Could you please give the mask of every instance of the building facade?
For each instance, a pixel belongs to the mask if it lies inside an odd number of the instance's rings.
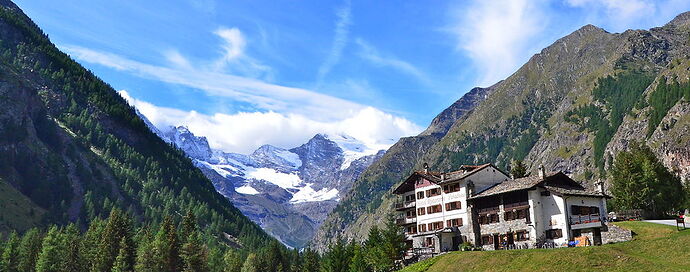
[[[507,174],[491,164],[462,166],[458,171],[444,173],[425,171],[415,172],[393,191],[401,197],[395,208],[402,214],[396,221],[405,230],[408,247],[434,253],[457,250],[464,241],[486,249],[527,248],[549,246],[563,246],[568,244],[587,245],[602,244],[602,232],[605,232],[606,196],[601,189],[589,189],[576,182],[561,172],[546,173],[542,171],[531,177],[512,179]]]

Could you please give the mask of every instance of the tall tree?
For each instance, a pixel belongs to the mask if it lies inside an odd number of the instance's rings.
[[[322,259],[322,263],[321,270],[331,272],[344,272],[349,270],[349,261],[350,261],[352,252],[350,247],[345,243],[341,237],[337,237],[336,243],[329,245],[328,251],[324,255]]]
[[[396,224],[392,214],[387,217],[385,228],[382,234],[384,240],[383,247],[385,253],[388,261],[388,265],[394,269],[399,268],[395,265],[398,263],[397,261],[402,259],[404,252],[406,248],[405,240],[405,236],[403,230]]]
[[[194,230],[186,239],[187,240],[182,247],[181,254],[181,258],[183,262],[184,266],[183,271],[188,272],[205,272],[209,271],[208,262],[208,251],[206,247],[201,240],[198,231]]]
[[[237,252],[233,250],[227,250],[223,257],[224,263],[224,272],[241,272],[244,261],[244,260],[241,255]]]
[[[511,168],[510,173],[512,177],[516,179],[519,178],[525,177],[529,174],[527,174],[527,169],[522,160],[513,160],[511,163]]]
[[[82,258],[83,255],[81,246],[83,240],[77,227],[75,224],[71,223],[65,230],[63,242],[63,247],[68,251],[65,254],[64,267],[65,271],[86,271],[88,270],[84,260]]]
[[[363,248],[360,244],[356,243],[355,243],[353,247],[353,256],[351,262],[350,260],[349,268],[349,272],[366,272],[371,270],[371,269],[367,264],[365,260],[365,253]]]
[[[120,242],[118,254],[115,260],[111,271],[114,272],[129,272],[133,271],[133,268],[129,262],[128,259],[130,257],[127,249],[127,245],[126,238],[123,237]]]
[[[260,271],[259,268],[259,262],[258,262],[256,254],[252,253],[250,253],[246,259],[242,267],[241,272],[256,272]]]
[[[139,243],[138,244],[136,260],[135,269],[136,272],[154,272],[158,271],[158,264],[161,262],[154,245],[153,237],[148,228],[146,228],[139,232],[138,239]]]
[[[133,232],[131,219],[119,209],[113,209],[111,212],[104,229],[98,248],[98,253],[94,262],[94,271],[110,271],[117,256],[120,250],[120,246],[123,239],[124,239],[125,252],[126,256],[124,256],[125,260],[128,264],[128,267],[134,267],[135,257],[134,253],[135,248],[132,236],[133,236],[132,231]]]
[[[307,248],[303,253],[303,257],[302,272],[307,272],[320,271],[320,263],[319,256],[317,252],[311,249]]]
[[[24,271],[31,272],[35,271],[36,263],[39,253],[41,249],[42,239],[40,232],[36,228],[32,228],[24,234],[19,245],[18,266],[19,271]]]
[[[170,216],[166,216],[161,225],[154,242],[154,246],[157,256],[155,258],[159,260],[158,267],[159,271],[168,272],[174,272],[182,269],[182,264],[179,257],[180,245],[175,226],[171,217]]]
[[[185,242],[187,238],[191,235],[196,232],[198,228],[195,215],[190,211],[186,212],[188,213],[183,217],[182,224],[182,226],[180,234],[180,239]]]
[[[43,240],[42,249],[38,256],[36,267],[36,272],[55,272],[62,271],[64,267],[64,263],[66,248],[61,247],[65,244],[61,239],[63,238],[60,231],[56,226],[51,226]]]
[[[684,188],[679,178],[663,166],[649,147],[640,143],[634,142],[629,145],[629,150],[620,152],[614,162],[611,173],[612,186],[611,191],[614,197],[614,206],[619,209],[642,209],[654,217],[658,217],[680,210],[685,198]]]
[[[89,225],[88,229],[80,243],[80,249],[79,254],[82,261],[85,269],[84,271],[95,269],[95,261],[98,255],[99,246],[104,228],[104,221],[96,217]]]
[[[0,271],[7,272],[14,272],[18,271],[18,261],[16,257],[18,255],[18,251],[20,240],[16,232],[13,231],[9,236],[4,248],[2,255],[0,259]]]

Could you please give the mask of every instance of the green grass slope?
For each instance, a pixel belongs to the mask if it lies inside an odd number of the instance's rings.
[[[615,224],[633,231],[637,234],[632,241],[593,247],[549,249],[537,249],[502,251],[462,252],[455,252],[444,255],[407,267],[401,271],[541,271],[591,271],[595,270],[612,271],[690,271],[690,230],[678,231],[673,226],[669,226],[643,222],[622,222]]]
[[[2,179],[0,177],[0,235],[9,233],[11,230],[24,231],[39,224],[43,217],[45,210],[39,207],[28,198],[23,195]]]

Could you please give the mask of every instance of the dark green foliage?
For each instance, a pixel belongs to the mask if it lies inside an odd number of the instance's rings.
[[[19,246],[18,259],[18,270],[30,272],[35,270],[38,255],[41,250],[42,237],[38,229],[32,228],[23,235]]]
[[[661,121],[667,114],[670,108],[672,107],[684,96],[686,100],[690,100],[690,82],[686,82],[682,84],[679,83],[676,78],[673,78],[672,82],[668,84],[666,77],[661,77],[655,90],[649,95],[649,104],[652,109],[649,115],[649,122],[648,126],[647,137],[651,136]]]
[[[364,249],[361,245],[357,244],[355,244],[353,248],[352,258],[348,269],[349,272],[366,272],[371,270],[366,261],[365,256],[366,253]]]
[[[65,254],[67,251],[60,229],[53,225],[48,231],[48,232],[43,240],[42,249],[38,257],[36,268],[36,272],[53,272],[64,271],[64,266]]]
[[[679,178],[663,166],[648,146],[638,143],[632,143],[627,151],[623,151],[618,154],[611,170],[611,191],[615,199],[615,208],[619,210],[642,209],[654,217],[659,217],[672,214],[684,208],[685,192]]]
[[[641,101],[642,94],[646,88],[650,85],[654,77],[650,74],[645,72],[634,70],[621,72],[614,77],[610,76],[598,79],[596,88],[592,92],[595,101],[604,106],[601,107],[594,104],[590,104],[578,107],[566,113],[564,120],[579,125],[580,130],[588,130],[595,133],[595,138],[593,142],[594,161],[596,166],[599,167],[601,173],[604,173],[604,151],[606,147],[622,122],[625,115],[629,113],[632,108]]]
[[[182,263],[180,259],[180,243],[178,238],[176,229],[173,223],[172,218],[168,216],[164,220],[160,227],[158,232],[156,235],[154,243],[154,250],[156,253],[155,259],[157,260],[157,265],[156,267],[158,271],[167,272],[173,272],[181,270],[182,266]]]
[[[181,251],[181,258],[183,262],[183,271],[188,272],[205,272],[209,271],[208,263],[208,251],[206,247],[201,240],[199,232],[193,232],[187,237],[186,241],[183,245]]]
[[[322,261],[321,267],[322,271],[344,272],[348,271],[350,259],[352,258],[352,247],[346,244],[343,240],[339,238],[334,244],[329,245],[328,250],[323,256]]]
[[[19,260],[15,256],[19,255],[19,250],[20,240],[18,237],[16,232],[12,232],[7,240],[4,244],[4,249],[0,258],[0,271],[7,272],[14,272],[18,271]]]
[[[128,245],[126,240],[127,239],[123,237],[120,242],[119,247],[120,247],[118,253],[111,271],[114,272],[128,272],[133,271],[133,267],[129,261],[130,255],[127,250]]]
[[[303,255],[303,261],[301,269],[302,272],[310,272],[319,271],[321,270],[320,263],[320,257],[317,252],[313,250],[308,248],[309,249],[306,249]]]
[[[511,166],[510,173],[513,178],[520,178],[528,176],[527,169],[522,160],[513,160],[511,164]]]
[[[242,267],[241,272],[257,272],[261,271],[259,267],[259,262],[255,253],[250,253],[246,259]]]
[[[237,252],[232,250],[228,250],[223,257],[223,272],[241,272],[242,267],[244,262],[243,263],[244,258]]]

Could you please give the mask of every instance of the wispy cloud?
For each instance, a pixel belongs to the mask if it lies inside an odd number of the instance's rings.
[[[177,84],[204,91],[211,96],[228,97],[238,101],[249,103],[259,109],[279,112],[309,115],[324,119],[341,119],[366,107],[361,104],[303,89],[272,84],[255,79],[238,76],[215,71],[201,69],[191,70],[174,67],[157,66],[128,59],[117,55],[93,50],[76,46],[61,46],[61,49],[80,61],[96,64],[130,73],[137,76],[173,84]]]
[[[590,23],[608,27],[613,31],[623,31],[630,28],[635,28],[644,25],[659,25],[665,23],[669,17],[676,16],[679,12],[686,11],[690,6],[690,2],[686,0],[658,0],[654,1],[650,0],[566,0],[566,4],[570,6],[583,9],[587,11],[587,16],[586,20]]]
[[[478,84],[484,86],[490,85],[508,76],[518,68],[531,54],[543,45],[535,41],[548,22],[544,1],[511,0],[481,1],[477,0],[453,12],[454,22],[451,28],[452,33],[457,37],[457,49],[466,52],[479,74]]]
[[[186,111],[165,107],[160,107],[150,103],[132,98],[127,91],[120,91],[120,94],[150,120],[153,124],[162,129],[172,125],[185,125],[197,135],[206,136],[213,147],[229,152],[249,153],[264,144],[268,143],[282,147],[289,148],[297,146],[305,142],[317,133],[342,134],[352,136],[370,146],[375,146],[382,149],[387,148],[401,137],[419,133],[422,128],[407,120],[381,111],[371,107],[364,107],[354,112],[348,117],[332,121],[322,121],[314,120],[311,115],[296,114],[283,114],[272,111],[266,112],[242,112],[234,114],[224,114],[218,113],[210,115],[204,114],[194,111]]]
[[[360,48],[359,56],[371,63],[377,66],[383,67],[387,67],[395,69],[401,72],[405,73],[414,77],[418,80],[424,83],[428,83],[430,81],[426,75],[421,71],[413,65],[409,63],[392,56],[385,56],[381,54],[378,50],[368,43],[360,38],[356,39],[357,44]]]
[[[344,6],[340,8],[336,11],[336,16],[337,18],[335,26],[335,32],[332,46],[327,57],[318,70],[317,75],[317,87],[321,85],[325,77],[339,61],[343,50],[347,44],[349,32],[349,28],[351,24],[351,4],[350,0],[346,0]]]

